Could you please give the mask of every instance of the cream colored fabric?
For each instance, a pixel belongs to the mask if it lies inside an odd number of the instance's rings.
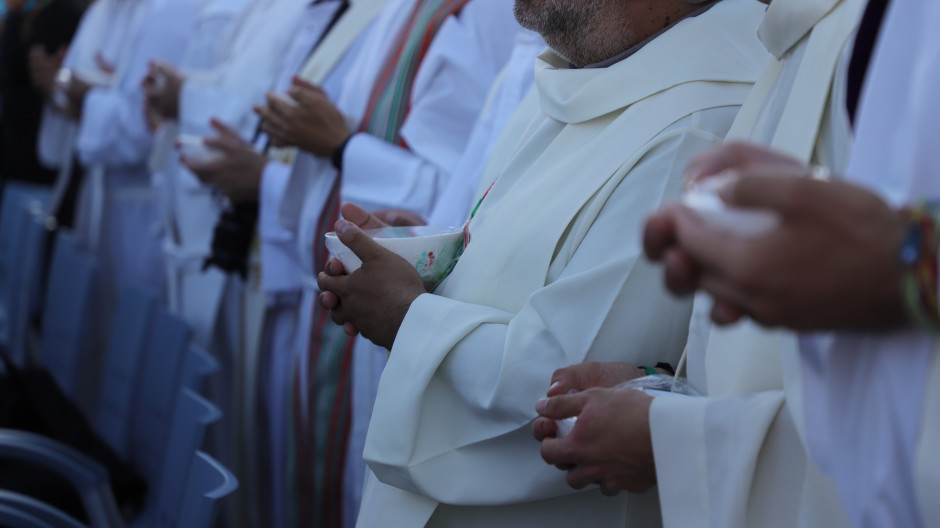
[[[937,488],[932,484],[938,476],[936,405],[939,379],[936,365],[938,334],[912,328],[889,332],[841,332],[828,336],[801,336],[807,441],[813,460],[836,480],[851,520],[855,526],[937,526],[940,522],[936,501]],[[857,138],[846,178],[850,183],[874,189],[894,208],[940,199],[940,161],[936,140],[940,133],[940,100],[935,96],[940,87],[940,3],[923,0],[894,0],[888,4],[856,115]]]
[[[606,69],[574,70],[550,51],[536,61],[536,88],[507,127],[480,187],[484,190],[496,181],[470,225],[471,243],[450,277],[434,294],[423,295],[414,302],[400,330],[382,378],[364,455],[376,476],[368,480],[359,526],[569,526],[587,519],[602,525],[654,526],[659,524],[655,493],[605,498],[595,489],[577,493],[565,484],[563,474],[543,463],[529,432],[536,400],[544,394],[553,369],[585,360],[645,362],[663,356],[675,361],[685,340],[690,303],[672,299],[663,289],[656,269],[641,258],[640,227],[646,214],[680,191],[684,166],[694,154],[720,141],[768,57],[755,37],[764,6],[749,0],[725,0],[701,16],[681,22],[628,59]]]
[[[940,487],[940,459],[937,455],[937,447],[940,443],[940,411],[940,354],[935,351],[933,355],[930,371],[926,386],[928,387],[923,412],[924,419],[922,423],[917,451],[915,455],[914,476],[918,502],[920,506],[920,512],[925,526],[935,526],[940,525],[940,501],[936,500],[935,493]]]
[[[708,398],[656,399],[650,413],[660,493],[666,526],[763,527],[838,526],[847,524],[833,483],[810,463],[803,442],[802,391],[798,347],[794,334],[764,329],[748,321],[727,329],[711,328],[707,321],[711,298],[698,296],[687,350],[691,382],[707,392]],[[769,9],[760,30],[761,39],[778,59],[769,65],[739,115],[728,137],[763,143],[807,161],[823,161],[837,172],[846,166],[850,143],[843,91],[832,87],[844,73],[847,47],[862,6],[862,1],[820,2],[813,0],[776,0]]]

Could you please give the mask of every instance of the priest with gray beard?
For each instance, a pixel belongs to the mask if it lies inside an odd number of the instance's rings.
[[[765,7],[754,0],[725,0],[694,5],[678,0],[516,0],[516,17],[523,26],[538,31],[551,47],[535,61],[535,87],[513,117],[491,157],[467,225],[466,249],[447,280],[429,293],[410,264],[382,248],[360,231],[381,222],[349,204],[335,227],[341,239],[364,260],[361,268],[348,276],[335,259],[319,277],[322,304],[332,310],[333,320],[391,350],[379,389],[364,456],[374,474],[367,480],[359,526],[533,526],[566,528],[588,519],[596,526],[654,526],[661,523],[656,491],[606,498],[596,486],[579,492],[567,487],[563,474],[543,462],[529,432],[545,382],[556,368],[583,361],[676,362],[686,341],[691,302],[670,299],[652,266],[643,259],[640,235],[646,214],[680,193],[684,169],[694,155],[721,142],[768,57],[756,34]]]

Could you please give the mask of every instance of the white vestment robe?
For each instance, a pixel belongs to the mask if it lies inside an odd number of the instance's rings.
[[[193,326],[197,342],[211,349],[223,368],[210,382],[209,396],[224,412],[223,421],[213,429],[211,443],[215,454],[240,477],[245,498],[231,502],[227,520],[234,523],[268,524],[266,508],[258,508],[261,495],[256,448],[257,374],[261,327],[265,300],[260,291],[259,263],[252,261],[247,284],[215,268],[203,269],[224,201],[175,160],[168,162],[161,174],[168,192],[164,193],[167,226],[164,247],[166,257],[170,308]],[[180,95],[178,133],[201,136],[215,135],[209,123],[213,116],[235,129],[246,142],[255,141],[256,148],[263,148],[265,139],[255,137],[259,121],[251,106],[264,103],[264,93],[277,87],[283,76],[280,72],[302,63],[338,8],[338,1],[313,3],[308,0],[264,0],[247,4],[236,19],[229,11],[230,29],[226,29],[213,69],[195,68],[187,73]],[[265,496],[274,492],[268,487],[263,488]]]
[[[201,268],[203,253],[187,255],[183,247],[185,240],[179,218],[200,210],[204,204],[187,201],[187,195],[184,191],[192,187],[179,185],[185,170],[179,160],[179,154],[174,147],[179,131],[179,124],[174,120],[163,124],[157,134],[157,140],[151,160],[151,169],[155,183],[162,195],[160,200],[164,215],[164,237],[163,246],[167,260],[167,302],[172,312],[181,315],[193,326],[197,342],[208,346],[216,311],[211,304],[198,304],[195,298],[204,298],[199,288],[189,287],[182,278],[180,267],[185,262],[190,269]],[[236,24],[247,6],[247,0],[204,0],[184,56],[179,65],[179,70],[188,76],[204,74],[217,68],[225,58],[231,45]],[[219,271],[211,270],[206,272],[220,283],[224,278]],[[187,312],[182,306],[194,306]]]
[[[537,55],[546,47],[540,34],[520,27],[511,56],[491,89],[487,102],[474,127],[466,148],[457,163],[453,174],[427,219],[428,226],[462,226],[470,212],[472,199],[479,185],[489,159],[504,129],[534,83],[534,65]]]
[[[348,144],[344,159],[342,199],[371,209],[404,207],[428,215],[464,147],[493,79],[508,60],[518,26],[511,13],[511,6],[500,0],[471,0],[458,15],[446,21],[433,40],[416,76],[409,113],[402,130],[410,151],[359,133]],[[289,181],[266,175],[262,182],[261,225],[263,269],[278,269],[277,278],[281,292],[302,291],[302,300],[294,333],[294,351],[300,362],[302,392],[307,385],[310,323],[317,294],[312,252],[313,244],[322,244],[322,233],[314,233],[317,221],[337,172],[330,161],[300,152],[293,163]],[[415,0],[389,0],[387,7],[328,73],[323,71],[322,87],[353,126],[357,127],[368,100],[375,77],[385,62],[390,46],[413,7]],[[344,476],[344,522],[354,523],[359,507],[365,465],[360,456],[366,428],[353,428]],[[378,378],[357,387],[354,381],[353,391],[373,392]],[[309,400],[304,394],[301,399],[304,405]]]
[[[940,505],[936,499],[940,472],[940,458],[937,451],[940,387],[940,366],[936,334],[911,330],[885,334],[843,333],[832,336],[806,336],[801,339],[803,384],[808,446],[814,461],[836,480],[851,522],[858,527],[904,526],[940,526]],[[847,176],[850,181],[872,188],[896,206],[940,200],[940,159],[936,143],[940,133],[940,102],[935,95],[940,87],[940,3],[918,0],[895,0],[889,4],[862,92],[856,127],[856,142]]]
[[[255,451],[260,475],[256,492],[266,496],[265,504],[271,513],[267,521],[271,526],[285,526],[285,489],[287,465],[294,462],[286,459],[290,405],[287,399],[290,393],[301,287],[301,272],[296,254],[296,242],[292,232],[280,224],[277,212],[298,156],[297,149],[271,150],[271,160],[265,167],[261,177],[259,227],[262,289],[268,299],[258,367],[258,402],[266,414],[265,430],[260,432],[268,437]],[[322,2],[308,6],[306,27],[292,42],[272,85],[272,91],[285,92],[290,88],[292,78],[297,75],[325,88],[324,80],[334,71],[347,71],[341,65],[345,56],[357,49],[359,34],[366,30],[385,4],[385,0],[355,0],[346,10],[328,35],[323,34],[338,12],[340,2]],[[267,139],[263,134],[258,144],[262,148]]]
[[[180,93],[179,133],[203,136],[214,135],[208,121],[215,117],[236,129],[247,142],[253,140],[258,122],[251,105],[263,103],[265,91],[272,88],[273,78],[295,34],[300,30],[307,2],[303,0],[263,0],[248,4],[234,22],[233,34],[224,40],[221,60],[211,71],[190,71]],[[228,278],[218,269],[203,270],[203,263],[209,252],[215,226],[221,213],[223,202],[190,172],[175,161],[168,161],[161,177],[166,181],[165,206],[167,213],[167,225],[164,246],[167,260],[168,294],[171,310],[180,315],[193,326],[198,342],[208,346],[215,330],[223,295]],[[175,157],[175,152],[169,152],[168,156]]]
[[[293,462],[285,457],[286,451],[290,406],[287,399],[292,393],[292,375],[298,351],[306,351],[308,336],[296,330],[309,326],[299,322],[303,275],[297,248],[295,232],[281,223],[279,211],[286,195],[300,194],[307,189],[307,182],[298,178],[292,183],[301,189],[288,189],[292,174],[297,174],[297,163],[310,163],[316,159],[310,155],[291,149],[282,153],[286,158],[283,163],[269,163],[262,177],[260,231],[263,284],[270,296],[281,302],[269,302],[261,357],[269,364],[261,367],[268,372],[264,382],[271,451],[269,457],[272,485],[274,527],[283,525],[283,488],[286,473],[293,469],[285,466]],[[305,64],[294,73],[319,86],[333,99],[339,94],[353,58],[357,55],[374,21],[386,4],[386,0],[356,0],[351,6]],[[343,517],[347,520],[357,515],[362,478],[357,487],[344,480]],[[284,91],[290,86],[287,77],[277,90]]]
[[[697,17],[683,20],[628,58],[606,68],[576,70],[550,51],[537,61],[534,90],[511,121],[493,155],[477,196],[490,189],[470,224],[470,243],[451,275],[434,293],[416,298],[402,324],[381,381],[363,455],[375,474],[368,479],[359,522],[360,526],[568,526],[589,518],[593,524],[651,526],[660,523],[656,492],[605,497],[596,489],[577,492],[566,485],[563,473],[543,462],[530,432],[535,406],[555,369],[584,361],[630,360],[638,364],[678,358],[685,341],[691,303],[671,298],[662,286],[656,269],[642,258],[641,227],[646,214],[680,192],[685,164],[697,153],[719,143],[768,58],[754,32],[765,9],[751,0],[724,0]]]
[[[765,330],[748,321],[727,329],[711,328],[707,317],[713,300],[702,294],[696,300],[686,353],[689,380],[708,397],[655,399],[649,415],[665,526],[763,527],[830,526],[847,525],[834,484],[814,467],[805,452],[800,372],[796,336],[785,332]],[[776,59],[767,67],[738,116],[728,138],[762,143],[804,160],[822,164],[837,173],[845,170],[852,141],[845,101],[845,75],[854,29],[860,15],[861,0],[786,0],[772,3],[759,30],[760,39]]]
[[[428,225],[441,226],[461,226],[469,215],[470,205],[491,154],[503,130],[534,82],[534,64],[536,56],[546,47],[539,34],[520,27],[510,59],[495,81],[485,106],[473,129],[466,149],[457,164],[454,172],[428,218]],[[344,483],[347,492],[361,499],[366,467],[362,459],[366,434],[371,417],[380,378],[387,360],[386,349],[378,346],[365,339],[358,339],[353,349],[352,420],[349,449],[347,455],[347,471]],[[354,524],[359,507],[343,518]]]
[[[92,88],[85,97],[83,114],[74,135],[74,151],[87,173],[81,189],[77,211],[76,228],[82,239],[101,259],[106,272],[105,303],[114,285],[127,282],[162,294],[163,279],[158,207],[147,168],[153,137],[143,118],[143,94],[139,85],[145,74],[150,60],[157,59],[176,64],[182,56],[199,5],[190,0],[103,0],[94,4],[84,18],[64,65],[78,72],[99,70],[95,58],[99,56],[116,69],[109,86]],[[57,161],[68,164],[70,143],[66,137],[64,142],[42,149],[48,152],[58,151]],[[60,118],[47,113],[49,130],[65,130]]]

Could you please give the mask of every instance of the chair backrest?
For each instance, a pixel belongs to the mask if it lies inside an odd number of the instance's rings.
[[[200,345],[192,344],[186,359],[182,376],[182,385],[198,393],[203,393],[205,379],[210,375],[218,371],[220,367],[219,362],[205,351]]]
[[[8,183],[4,186],[2,204],[0,208],[0,297],[4,296],[4,289],[7,284],[7,272],[8,266],[16,262],[16,247],[21,233],[20,224],[24,218],[21,214],[22,208],[30,208],[30,203],[43,207],[48,204],[51,194],[48,190],[26,184]]]
[[[158,481],[166,450],[168,435],[176,402],[182,383],[183,368],[186,363],[191,339],[191,331],[185,323],[159,306],[154,316],[152,329],[136,384],[137,390],[134,399],[133,421],[131,427],[129,461],[149,483]]]
[[[80,400],[87,396],[80,386],[81,368],[89,352],[93,321],[95,311],[91,303],[98,279],[99,265],[95,260],[81,251],[77,241],[72,235],[60,231],[56,241],[43,314],[42,340],[40,347],[40,362],[52,375],[64,392]]]
[[[188,479],[197,453],[203,442],[207,427],[222,418],[219,409],[190,389],[184,388],[181,393],[174,414],[162,476],[151,496],[156,505],[155,518],[143,524],[153,527],[177,527],[181,520],[181,509]]]
[[[155,297],[149,293],[129,285],[123,285],[119,291],[117,307],[111,330],[107,355],[100,376],[101,388],[96,419],[96,431],[121,457],[127,458],[133,405],[142,362],[149,342],[157,302]]]
[[[25,219],[22,224],[22,238],[18,262],[10,268],[11,283],[8,290],[8,299],[6,304],[8,308],[9,350],[12,360],[19,365],[25,365],[28,360],[30,333],[30,321],[38,312],[40,305],[40,294],[43,276],[47,234],[43,211],[38,210],[24,210]]]
[[[3,198],[3,208],[0,214],[0,344],[10,350],[16,361],[22,365],[25,348],[26,324],[37,299],[30,297],[37,293],[42,270],[42,259],[45,235],[43,211],[49,200],[48,192],[14,185],[5,190]]]
[[[186,489],[180,513],[178,528],[207,528],[212,527],[219,512],[221,500],[232,494],[238,488],[238,482],[232,473],[210,456],[202,452],[197,452],[195,460],[192,464],[186,483]]]
[[[24,495],[0,489],[0,526],[7,528],[85,528],[82,524],[52,506]]]
[[[122,524],[115,500],[109,485],[109,474],[106,468],[67,445],[40,435],[9,429],[0,429],[0,457],[19,461],[48,469],[63,477],[80,493],[84,509],[91,524],[97,527],[104,526],[118,526]]]

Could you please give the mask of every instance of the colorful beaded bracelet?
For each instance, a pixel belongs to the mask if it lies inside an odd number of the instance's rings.
[[[910,319],[920,328],[935,332],[940,332],[940,310],[938,306],[938,248],[940,244],[940,203],[922,203],[915,207],[902,209],[908,221],[908,230],[900,251],[900,259],[905,268],[902,289],[904,305]]]

